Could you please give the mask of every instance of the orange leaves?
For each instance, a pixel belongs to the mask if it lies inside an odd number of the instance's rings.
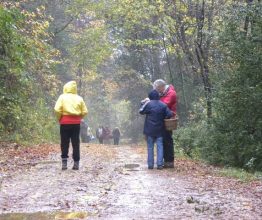
[[[47,145],[47,144],[38,145],[33,147],[26,147],[16,144],[0,143],[0,172],[15,172],[19,170],[27,169],[36,164],[39,159],[47,157],[50,153],[59,150],[59,147]]]

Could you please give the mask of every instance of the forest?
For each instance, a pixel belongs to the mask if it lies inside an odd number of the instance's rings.
[[[138,113],[140,101],[147,96],[154,80],[161,78],[174,85],[178,95],[178,106],[179,128],[174,134],[176,151],[183,151],[185,155],[215,164],[237,167],[251,171],[262,170],[262,111],[262,73],[262,4],[260,0],[102,0],[2,0],[0,4],[0,140],[22,143],[39,143],[58,142],[58,128],[53,109],[56,99],[62,91],[62,85],[69,80],[76,80],[78,84],[78,92],[86,101],[89,112],[87,120],[93,130],[101,123],[113,127],[118,126],[127,138],[136,143],[142,140],[143,119]]]

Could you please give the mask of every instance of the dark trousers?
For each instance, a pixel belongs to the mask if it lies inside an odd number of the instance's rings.
[[[174,162],[174,144],[172,135],[172,131],[169,131],[165,130],[163,137],[164,154],[164,161],[167,162]]]
[[[90,141],[90,137],[86,135],[82,134],[81,135],[80,134],[82,143],[89,143]]]
[[[80,125],[78,124],[70,124],[66,125],[61,125],[60,128],[61,142],[61,146],[62,156],[61,154],[62,159],[68,158],[68,156],[70,141],[71,141],[73,149],[73,160],[77,162],[78,161],[80,160],[80,140],[79,136],[80,132]]]
[[[114,145],[119,145],[120,138],[118,137],[114,137]]]
[[[98,138],[100,144],[103,144],[103,138],[99,137],[101,138]]]

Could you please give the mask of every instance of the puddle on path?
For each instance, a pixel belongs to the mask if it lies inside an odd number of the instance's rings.
[[[43,161],[39,161],[38,164],[53,164],[60,163],[60,161],[49,160],[45,160]]]
[[[139,164],[125,164],[125,168],[129,169],[133,169],[136,168],[140,166]]]
[[[39,212],[37,213],[20,213],[4,214],[0,215],[0,220],[79,220],[86,219],[90,216],[92,216],[92,214],[84,212],[72,212],[68,213],[58,212],[49,213]]]
[[[139,171],[139,169],[136,169],[141,166],[138,164],[125,164],[124,169],[125,167],[126,171]]]

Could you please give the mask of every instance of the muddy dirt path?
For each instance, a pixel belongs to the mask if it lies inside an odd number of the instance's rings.
[[[40,160],[28,170],[10,175],[2,179],[0,199],[0,220],[33,219],[39,220],[54,219],[69,219],[68,213],[75,213],[74,218],[83,219],[262,219],[262,182],[256,182],[244,184],[236,180],[214,175],[211,167],[200,165],[196,163],[184,160],[177,160],[175,170],[147,170],[145,148],[140,146],[120,146],[82,145],[81,171],[66,170],[60,171],[60,158],[58,152],[53,152],[46,160]]]

